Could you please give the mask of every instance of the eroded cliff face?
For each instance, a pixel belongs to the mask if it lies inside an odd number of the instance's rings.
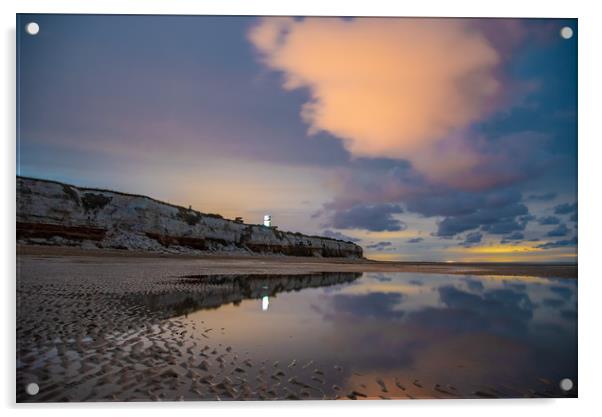
[[[161,252],[239,252],[301,256],[344,257],[362,258],[362,248],[354,243],[327,238],[280,231],[269,227],[239,223],[225,219],[218,215],[207,214],[161,202],[148,197],[103,190],[82,188],[51,181],[17,177],[17,240],[23,244],[41,244],[156,251]]]

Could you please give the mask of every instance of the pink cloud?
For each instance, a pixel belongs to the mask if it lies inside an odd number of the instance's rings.
[[[260,54],[262,61],[268,68],[284,73],[283,89],[308,88],[312,98],[301,109],[301,117],[309,126],[309,133],[325,131],[341,139],[346,149],[355,157],[379,157],[408,159],[417,170],[433,181],[455,184],[482,163],[481,156],[465,133],[471,124],[483,118],[498,104],[503,91],[499,72],[500,54],[492,42],[469,19],[406,19],[364,18],[349,20],[334,18],[310,18],[299,20],[288,18],[265,18],[249,32],[249,38]]]

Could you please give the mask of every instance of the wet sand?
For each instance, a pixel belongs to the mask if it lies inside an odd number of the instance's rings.
[[[492,275],[570,278],[576,279],[578,274],[577,264],[535,264],[513,263],[447,263],[425,262],[388,262],[363,259],[290,257],[282,256],[251,256],[212,254],[198,256],[161,254],[120,250],[88,250],[76,248],[44,246],[18,246],[17,256],[72,257],[74,261],[82,262],[91,261],[109,264],[114,262],[135,263],[142,265],[151,265],[157,262],[164,264],[169,263],[194,266],[199,273],[208,274],[297,274],[317,272],[406,272],[471,275]]]
[[[570,266],[397,263],[357,260],[224,256],[209,255],[201,257],[164,256],[139,253],[47,247],[19,247],[17,261],[17,402],[90,401],[327,399],[540,397],[562,395],[546,381],[540,382],[540,388],[527,392],[499,387],[484,387],[464,392],[441,381],[418,381],[411,375],[384,376],[370,379],[338,364],[300,363],[294,357],[284,363],[276,361],[255,361],[243,347],[220,344],[217,337],[228,332],[219,321],[190,320],[187,314],[204,309],[213,309],[227,303],[237,303],[246,298],[260,298],[263,293],[273,294],[351,282],[361,276],[360,272],[410,272],[485,275],[525,275],[576,278],[576,267]],[[34,396],[26,395],[25,386],[34,381],[40,386],[40,393]],[[342,381],[357,381],[354,386],[343,386]]]

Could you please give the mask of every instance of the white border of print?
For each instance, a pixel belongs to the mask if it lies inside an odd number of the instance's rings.
[[[602,95],[601,83],[602,65],[601,55],[602,25],[594,2],[563,1],[551,0],[538,2],[521,0],[508,0],[489,2],[474,0],[394,2],[382,0],[302,0],[285,2],[276,0],[227,0],[217,1],[185,0],[93,0],[81,1],[5,0],[0,3],[3,36],[1,62],[2,77],[1,124],[5,132],[2,144],[2,201],[0,205],[2,224],[1,250],[2,284],[4,337],[0,343],[1,353],[0,384],[1,404],[11,414],[62,416],[73,415],[104,416],[108,411],[115,415],[143,413],[147,416],[163,416],[172,411],[180,416],[207,413],[214,415],[242,414],[246,417],[279,415],[305,416],[309,413],[344,413],[349,416],[362,416],[369,412],[396,415],[403,413],[418,413],[422,416],[436,415],[457,416],[508,416],[508,414],[543,413],[548,416],[589,415],[600,409],[599,398],[600,355],[602,351],[599,322],[602,288],[602,279],[599,275],[598,247],[602,234],[600,218],[600,182],[602,178],[600,158],[602,154],[599,99]],[[214,402],[111,404],[104,403],[27,405],[15,403],[15,102],[15,16],[16,12],[45,13],[197,14],[284,15],[444,16],[495,17],[579,17],[579,225],[579,400],[456,400],[340,402],[285,402],[219,403]]]

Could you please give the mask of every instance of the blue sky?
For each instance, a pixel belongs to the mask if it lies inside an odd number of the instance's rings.
[[[18,174],[145,194],[164,200],[257,223],[269,212],[280,229],[348,237],[365,247],[368,256],[377,259],[426,260],[576,261],[577,106],[577,20],[458,19],[265,19],[248,17],[168,16],[18,15],[18,28],[33,20],[40,24],[40,33],[34,37],[18,30]],[[570,26],[576,34],[569,40],[559,36],[561,27]]]

